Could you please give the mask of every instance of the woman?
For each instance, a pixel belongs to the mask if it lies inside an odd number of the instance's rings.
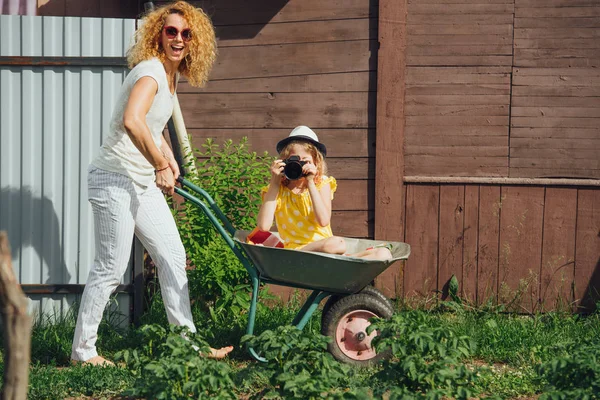
[[[181,0],[162,7],[148,14],[136,34],[136,42],[129,51],[128,60],[131,70],[123,84],[107,136],[98,155],[88,169],[89,200],[92,205],[94,216],[96,256],[82,298],[74,337],[71,357],[73,361],[97,365],[113,365],[98,354],[96,348],[97,330],[110,295],[118,285],[128,263],[134,233],[138,237],[156,264],[169,323],[186,326],[192,331],[196,331],[192,318],[185,267],[186,255],[174,220],[163,194],[172,195],[179,171],[171,150],[161,134],[173,111],[173,99],[179,74],[185,75],[191,85],[200,86],[205,83],[216,56],[215,33],[209,18],[200,10]],[[223,358],[233,349],[229,346],[221,349],[211,349],[210,357]]]

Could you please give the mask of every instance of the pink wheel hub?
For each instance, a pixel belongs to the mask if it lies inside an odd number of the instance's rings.
[[[365,330],[370,324],[369,320],[378,315],[366,310],[355,310],[346,314],[340,319],[336,328],[336,332],[335,339],[337,344],[344,355],[354,360],[362,361],[363,360],[368,360],[376,356],[375,349],[371,347],[371,341],[377,335],[374,330],[369,336]]]

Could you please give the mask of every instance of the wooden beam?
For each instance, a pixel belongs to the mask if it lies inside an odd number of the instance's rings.
[[[436,176],[404,176],[404,182],[410,184],[474,184],[497,185],[514,185],[537,186],[570,186],[593,187],[600,187],[600,179],[583,179],[561,178],[534,178],[518,177],[514,178],[510,177],[480,177],[468,176],[458,177]]]
[[[379,0],[379,42],[377,79],[378,85],[376,119],[376,155],[375,220],[374,235],[376,239],[400,241],[404,240],[404,189],[402,180],[404,173],[404,156],[403,152],[404,128],[405,66],[407,2],[403,0]],[[396,266],[389,269],[377,279],[377,286],[389,296],[398,297],[402,295],[401,288],[402,277],[400,267]]]
[[[0,310],[4,334],[4,382],[0,396],[4,400],[26,399],[28,390],[28,378],[30,358],[30,344],[32,321],[31,317],[27,312],[28,301],[21,290],[14,273],[11,261],[11,257],[7,233],[3,231],[0,234]]]

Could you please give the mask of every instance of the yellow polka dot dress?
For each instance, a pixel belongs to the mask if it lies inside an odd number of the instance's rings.
[[[323,227],[319,225],[312,209],[312,203],[309,191],[306,190],[298,194],[294,193],[284,185],[280,185],[275,213],[275,221],[277,229],[284,244],[285,248],[298,249],[312,242],[333,236],[330,225]],[[330,185],[332,199],[337,187],[337,183],[334,177],[324,177],[317,186],[319,190],[325,185]],[[261,189],[263,197],[268,190],[268,186]]]

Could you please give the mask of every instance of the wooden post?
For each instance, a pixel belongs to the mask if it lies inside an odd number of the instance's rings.
[[[404,106],[405,92],[405,68],[406,28],[407,0],[379,0],[379,41],[377,83],[376,141],[375,240],[404,241],[404,187],[403,183],[404,169],[404,154],[403,150],[405,118]],[[402,275],[399,262],[377,277],[376,284],[388,297],[402,297]]]
[[[1,395],[2,400],[23,400],[27,398],[28,386],[28,377],[30,358],[30,347],[32,320],[27,311],[28,301],[16,280],[12,267],[8,238],[6,232],[0,232],[0,310],[4,332],[4,382]]]

